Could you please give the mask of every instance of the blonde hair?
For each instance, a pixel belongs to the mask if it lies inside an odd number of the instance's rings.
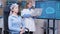
[[[11,5],[10,7],[11,11],[15,6],[19,6],[17,5],[19,4],[15,3]]]
[[[11,10],[14,9],[15,6],[19,6],[17,5],[19,4],[15,3],[11,5],[10,8],[11,12],[10,10],[10,15],[11,15],[13,11]]]

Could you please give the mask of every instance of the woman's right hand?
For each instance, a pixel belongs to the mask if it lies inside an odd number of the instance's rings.
[[[25,32],[23,28],[21,29],[20,30],[20,34],[23,34]]]
[[[29,14],[25,14],[24,13],[23,18],[28,18],[32,16]]]
[[[20,34],[23,34],[23,32],[20,32]]]

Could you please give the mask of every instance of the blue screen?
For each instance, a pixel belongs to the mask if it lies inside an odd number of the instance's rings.
[[[60,19],[60,2],[57,2],[57,10],[55,16],[56,14],[56,19]]]
[[[22,6],[23,9],[26,5],[26,1],[22,1],[21,5],[22,3],[21,7]]]
[[[39,18],[43,18],[52,19],[60,19],[60,2],[54,1],[49,1],[47,2],[36,2],[36,4],[35,8],[42,8],[42,13],[39,17]]]

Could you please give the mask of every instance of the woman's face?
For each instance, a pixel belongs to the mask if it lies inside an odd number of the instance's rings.
[[[14,12],[17,13],[18,13],[18,6],[15,6],[13,9]]]
[[[27,5],[29,9],[30,8],[32,7],[32,3],[30,3]]]

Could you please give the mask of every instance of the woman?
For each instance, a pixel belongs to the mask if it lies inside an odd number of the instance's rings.
[[[21,12],[21,16],[22,16],[25,23],[26,28],[30,29],[29,30],[29,33],[32,34],[33,34],[34,31],[35,33],[35,23],[33,17],[32,19],[32,14],[34,11],[32,8],[32,3],[30,2],[26,4],[26,9],[23,9]],[[28,31],[26,30],[25,34],[28,34]]]
[[[19,13],[18,8],[18,4],[14,3],[16,4],[12,4],[10,8],[11,9],[10,14],[8,20],[8,24],[10,32],[10,34],[23,34],[24,32],[24,30],[25,26],[23,21],[22,20],[21,16],[18,15],[18,11]]]

